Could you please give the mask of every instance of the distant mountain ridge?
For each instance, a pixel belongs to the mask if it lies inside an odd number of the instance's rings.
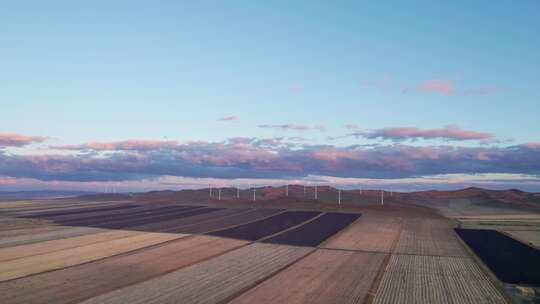
[[[33,191],[0,191],[0,200],[8,200],[31,199],[49,199],[54,198],[75,197],[83,195],[88,195],[95,194],[95,192],[83,191],[59,190],[37,190]]]
[[[315,188],[301,185],[289,185],[287,190],[286,186],[276,187],[263,187],[247,189],[242,189],[238,192],[236,188],[226,187],[221,188],[171,191],[173,190],[153,191],[141,193],[120,194],[104,193],[92,195],[85,195],[79,198],[90,200],[132,200],[148,202],[171,201],[184,202],[189,201],[196,202],[220,200],[224,202],[246,202],[253,201],[253,191],[255,189],[256,201],[268,203],[286,203],[305,202],[334,204],[338,202],[338,189],[330,186],[317,186],[317,199],[315,199]],[[435,190],[412,192],[396,192],[384,191],[384,201],[388,203],[408,203],[436,207],[445,206],[465,202],[469,205],[492,206],[503,209],[507,208],[514,209],[529,209],[540,210],[540,193],[525,192],[517,189],[499,190],[492,190],[474,187],[448,191]],[[363,189],[354,189],[350,190],[341,190],[339,196],[342,204],[379,204],[381,200],[381,190]]]

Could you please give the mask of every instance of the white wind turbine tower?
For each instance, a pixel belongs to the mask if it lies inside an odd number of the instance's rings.
[[[381,190],[381,205],[384,205],[384,190]]]
[[[218,188],[218,200],[221,200],[221,188]]]
[[[210,183],[209,188],[209,194],[211,198],[212,196],[212,186]]]
[[[238,185],[236,189],[237,191],[237,196],[236,194],[238,200],[240,197],[240,189]]]
[[[338,205],[341,205],[341,189],[338,189]]]
[[[316,184],[314,187],[314,197],[316,201],[318,199],[317,186]]]
[[[289,186],[287,183],[285,188],[286,192],[286,197],[290,196],[289,195]]]

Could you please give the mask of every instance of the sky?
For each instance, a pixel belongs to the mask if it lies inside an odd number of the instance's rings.
[[[383,188],[399,190],[448,189],[472,186],[540,191],[540,1],[139,1],[125,1],[11,1],[2,5],[0,20],[0,190],[75,189],[98,191],[136,191],[224,186],[280,185],[287,183],[329,184],[345,188]]]

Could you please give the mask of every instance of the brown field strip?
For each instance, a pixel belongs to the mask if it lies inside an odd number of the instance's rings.
[[[293,304],[308,303],[362,303],[376,275],[385,254],[320,249],[291,266],[234,299],[229,303],[238,304],[259,303],[263,304],[276,303],[289,303]]]
[[[436,219],[424,219],[420,220],[410,219],[405,222],[394,253],[442,256],[457,256],[466,257],[468,254],[459,241],[457,236],[451,227],[444,221]]]
[[[361,217],[347,228],[324,243],[323,242],[322,248],[329,248],[366,251],[379,252],[390,252],[392,245],[399,235],[401,223],[400,219],[394,218],[373,218],[365,216],[367,217]]]
[[[31,234],[29,235],[43,233],[58,230],[65,229],[65,227],[54,225],[47,225],[42,227],[28,228],[23,228],[10,230],[6,230],[0,231],[0,240],[8,238],[10,238]],[[2,223],[0,223],[0,224],[3,227]]]
[[[93,217],[107,218],[116,215],[122,215],[137,214],[143,213],[147,211],[149,212],[161,208],[154,206],[137,206],[132,208],[119,209],[115,210],[99,210],[88,212],[79,213],[73,214],[68,214],[53,216],[47,216],[47,218],[55,221],[56,222],[64,223],[65,221],[69,221],[82,220]]]
[[[151,233],[139,233],[133,236],[97,243],[39,255],[22,258],[1,263],[0,266],[0,282],[23,277],[29,275],[80,264],[96,260],[110,256],[176,239],[187,235],[175,234]]]
[[[18,218],[10,216],[2,216],[0,219],[0,224],[2,228],[2,232],[15,232],[16,230],[34,228],[41,228],[53,226],[55,224],[51,221],[42,219],[34,219]]]
[[[223,218],[218,219],[213,221],[204,222],[187,226],[181,227],[177,230],[173,230],[172,232],[191,233],[205,233],[209,232],[233,227],[264,219],[284,212],[283,210],[277,209],[256,209],[249,212]]]
[[[61,208],[62,207],[76,205],[81,206],[92,204],[104,204],[107,202],[86,202],[83,204],[71,201],[51,201],[27,200],[21,201],[8,201],[0,202],[0,211],[5,209],[11,211],[21,210],[25,209],[29,210],[34,209]]]
[[[256,243],[232,251],[211,259],[170,273],[160,277],[111,292],[88,300],[82,303],[128,303],[132,304],[141,303],[181,303],[185,304],[196,303],[220,303],[232,297],[249,288],[306,255],[314,250],[313,248]]]
[[[141,234],[140,232],[121,230],[115,230],[111,231],[103,232],[98,233],[48,241],[32,244],[3,248],[0,249],[0,262],[48,253],[67,249],[82,246],[133,236]]]
[[[95,233],[106,231],[105,229],[88,227],[76,227],[56,226],[60,229],[54,229],[50,231],[45,231],[33,234],[34,230],[30,228],[28,232],[20,235],[0,239],[0,248],[24,245],[29,244],[48,241],[52,240],[65,238],[78,236]]]
[[[451,303],[455,304],[500,303],[506,303],[504,297],[475,263],[472,259],[456,257],[445,257],[402,255],[392,255],[374,300],[375,304],[396,303]]]
[[[53,303],[57,304],[74,303],[127,286],[148,280],[223,253],[248,243],[249,242],[201,235],[188,237],[131,253],[116,256],[89,263],[27,277],[7,282],[0,283],[0,303],[23,303],[42,304]]]
[[[245,209],[226,209],[220,210],[213,212],[196,215],[192,216],[153,223],[137,226],[130,227],[130,229],[145,231],[170,232],[184,232],[178,228],[191,225],[198,225],[203,224],[209,222],[216,221],[233,216],[247,213],[252,211],[254,209]]]
[[[503,230],[503,231],[512,237],[525,243],[540,249],[540,230]]]
[[[19,215],[27,215],[38,214],[44,212],[69,211],[74,211],[80,209],[82,210],[91,207],[95,208],[100,207],[119,206],[124,205],[127,203],[111,202],[106,202],[80,203],[67,202],[59,204],[51,204],[51,202],[46,202],[48,203],[36,204],[30,206],[19,208],[4,208],[3,211]]]

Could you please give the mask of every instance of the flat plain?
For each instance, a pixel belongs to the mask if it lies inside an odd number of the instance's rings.
[[[499,281],[457,236],[452,222],[425,208],[390,203],[384,206],[327,207],[302,205],[229,204],[225,202],[189,203],[122,201],[97,201],[66,199],[0,202],[0,303],[240,303],[508,303],[509,299]],[[518,236],[527,240],[532,237],[523,233]]]

